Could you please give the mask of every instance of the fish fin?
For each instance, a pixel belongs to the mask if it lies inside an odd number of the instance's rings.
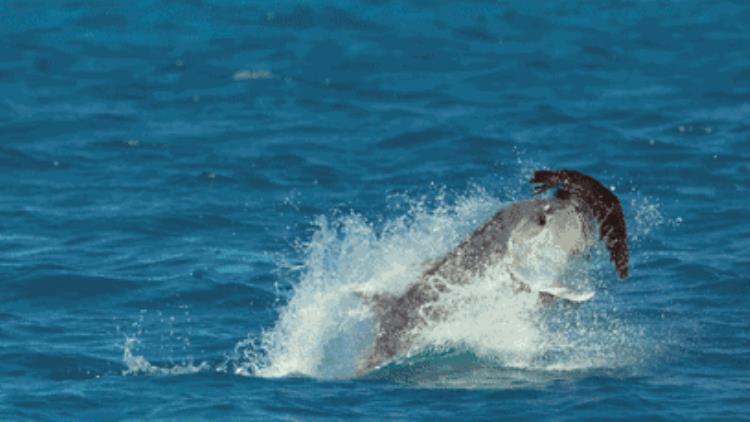
[[[595,293],[591,291],[578,291],[562,286],[550,286],[543,288],[539,289],[540,298],[542,294],[548,295],[556,299],[571,303],[577,303],[579,304],[588,301],[594,297]]]
[[[564,287],[556,287],[552,286],[544,288],[538,288],[532,289],[531,285],[519,280],[511,271],[512,287],[514,293],[536,293],[540,302],[546,305],[559,301],[566,304],[578,306],[582,303],[590,299],[595,295],[591,292],[577,292]]]

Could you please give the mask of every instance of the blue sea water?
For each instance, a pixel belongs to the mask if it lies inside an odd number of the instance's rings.
[[[372,420],[497,419],[745,419],[750,409],[750,199],[750,4],[743,1],[473,2],[379,1],[291,2],[207,1],[159,2],[3,1],[0,22],[0,419],[223,419],[298,420],[362,418]],[[536,168],[574,168],[600,179],[621,198],[629,230],[632,276],[620,282],[600,252],[592,255],[589,284],[597,295],[577,309],[542,308],[523,299],[477,289],[454,310],[456,317],[428,329],[417,350],[369,373],[357,372],[357,361],[372,339],[372,318],[354,290],[395,291],[414,280],[424,264],[446,252],[505,203],[532,196],[527,179]]]

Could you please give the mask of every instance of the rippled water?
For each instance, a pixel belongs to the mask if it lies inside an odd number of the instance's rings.
[[[172,3],[8,2],[0,15],[0,283],[0,415],[3,419],[222,418],[294,419],[577,418],[744,419],[750,406],[750,308],[748,196],[750,189],[750,7],[744,2],[481,2],[446,4],[376,1],[255,3],[207,1]],[[594,299],[576,310],[540,309],[535,303],[493,288],[502,276],[491,274],[455,296],[454,318],[425,331],[415,352],[371,373],[357,374],[355,361],[372,339],[372,316],[353,292],[358,289],[399,290],[505,203],[532,195],[526,179],[536,168],[574,168],[597,177],[620,195],[630,232],[632,277],[620,283],[600,252],[590,262]]]

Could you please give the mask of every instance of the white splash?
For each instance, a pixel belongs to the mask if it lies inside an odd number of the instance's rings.
[[[399,358],[396,367],[409,366],[410,382],[461,387],[517,385],[519,381],[545,380],[555,373],[585,370],[631,367],[643,361],[648,354],[649,342],[642,328],[622,320],[616,305],[616,293],[609,294],[607,283],[616,277],[601,242],[588,254],[570,264],[551,244],[544,230],[533,241],[508,245],[512,253],[466,285],[452,286],[435,305],[446,311],[443,318],[420,327],[412,348]],[[123,347],[124,375],[176,375],[212,371],[248,376],[276,377],[299,375],[320,378],[349,378],[358,376],[358,366],[373,346],[375,323],[371,309],[356,293],[402,295],[420,276],[429,263],[444,255],[504,205],[500,200],[478,189],[449,203],[440,192],[430,207],[426,201],[404,201],[406,212],[377,226],[357,214],[317,219],[312,239],[302,246],[304,261],[293,291],[275,326],[261,334],[238,342],[233,352],[218,366],[186,359],[179,363],[155,364],[136,352],[139,337],[143,336],[144,312],[134,326],[139,332],[126,338]],[[533,289],[559,280],[578,291],[597,290],[595,297],[577,309],[560,306],[541,306],[535,294],[514,293],[514,283],[520,278]],[[663,221],[657,205],[647,198],[631,203],[630,238],[636,242]],[[160,324],[172,327],[172,322],[157,311]],[[397,205],[392,211],[405,209]]]
[[[439,207],[431,212],[424,210],[421,204],[413,204],[408,214],[387,223],[379,230],[359,216],[349,215],[333,222],[325,218],[318,219],[316,231],[306,248],[305,269],[291,299],[282,312],[277,325],[263,336],[262,344],[267,353],[267,365],[256,372],[263,376],[281,376],[292,374],[325,377],[349,377],[354,375],[359,360],[373,342],[373,321],[370,309],[355,294],[355,290],[367,293],[382,292],[400,294],[418,277],[426,263],[448,251],[474,226],[478,224],[500,206],[499,202],[486,195],[464,200],[452,207]]]
[[[322,217],[317,220],[317,230],[308,244],[304,245],[305,259],[303,270],[290,300],[282,310],[277,325],[265,333],[235,372],[270,377],[301,375],[322,378],[346,378],[356,376],[358,364],[368,352],[374,340],[374,323],[371,309],[359,299],[355,292],[401,294],[418,278],[428,263],[449,251],[474,229],[502,207],[503,202],[481,191],[449,203],[440,200],[435,208],[429,210],[423,202],[410,204],[407,214],[387,222],[379,228],[356,214],[332,220]],[[638,360],[641,347],[636,346],[643,333],[619,320],[609,304],[587,304],[574,312],[552,310],[540,306],[535,295],[513,293],[511,276],[506,261],[465,285],[453,288],[440,298],[440,305],[449,311],[446,318],[422,327],[410,355],[418,354],[426,350],[464,350],[499,368],[519,368],[537,370],[569,370],[618,367]],[[576,287],[597,285],[579,268],[572,273]],[[533,275],[553,279],[566,276],[558,266],[553,265]],[[536,256],[548,255],[555,259],[555,250],[533,249],[525,251]]]
[[[123,363],[127,366],[122,375],[156,374],[163,375],[178,375],[191,374],[210,369],[210,366],[206,361],[196,365],[192,362],[186,362],[182,364],[177,364],[170,367],[164,366],[158,366],[151,363],[143,356],[134,354],[134,350],[135,346],[138,342],[137,338],[133,337],[127,337],[123,345]]]

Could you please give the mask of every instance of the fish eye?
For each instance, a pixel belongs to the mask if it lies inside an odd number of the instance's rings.
[[[541,214],[538,218],[538,222],[540,226],[544,226],[546,223],[546,216],[545,214]]]

